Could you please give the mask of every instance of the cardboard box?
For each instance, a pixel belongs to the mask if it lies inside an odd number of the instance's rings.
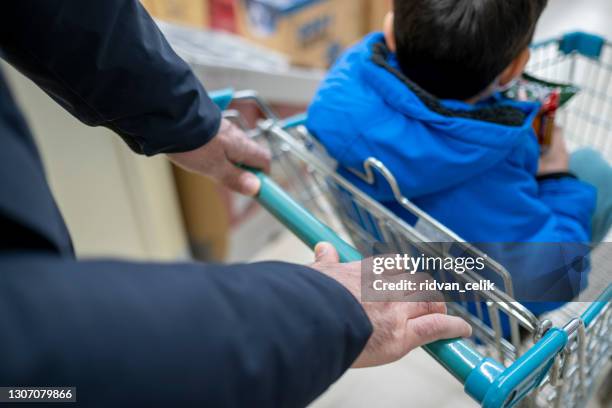
[[[233,33],[237,33],[236,8],[235,0],[209,0],[210,18],[210,28],[214,30],[218,30]]]
[[[141,3],[148,12],[150,15],[154,16],[156,15],[155,0],[140,0]]]
[[[298,65],[323,68],[328,67],[338,56],[342,50],[360,37],[363,23],[363,0],[287,0],[283,2],[272,0],[236,0],[235,9],[238,33],[250,40],[288,55],[293,63]]]
[[[366,32],[382,31],[383,27],[384,19],[386,15],[392,8],[392,0],[366,0],[366,19],[365,23],[366,27]]]
[[[343,48],[350,46],[362,38],[364,31],[364,17],[367,13],[367,4],[366,0],[333,0],[336,15],[335,24],[333,28],[336,36],[338,37],[339,41]]]
[[[201,28],[209,27],[210,16],[209,7],[209,0],[140,0],[152,16],[161,20],[177,24]]]
[[[224,194],[223,189],[209,179],[186,171],[173,165],[174,175],[185,227],[193,257],[198,260],[220,262],[225,260],[228,251],[230,228],[230,215]]]

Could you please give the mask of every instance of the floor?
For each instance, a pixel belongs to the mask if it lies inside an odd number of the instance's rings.
[[[312,404],[312,408],[353,407],[371,407],[460,408],[477,406],[474,402],[464,394],[462,386],[429,357],[425,352],[419,349],[400,361],[383,367],[372,369],[350,370],[320,398]],[[536,34],[536,40],[549,38],[564,32],[582,30],[599,34],[612,39],[612,0],[549,0],[549,6],[542,18],[540,26]],[[264,250],[257,256],[257,260],[272,259],[281,259],[301,263],[308,263],[312,261],[312,253],[293,237],[285,234],[272,246]]]

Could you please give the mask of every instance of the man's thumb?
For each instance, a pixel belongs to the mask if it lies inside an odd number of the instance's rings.
[[[329,243],[325,242],[320,242],[322,243],[317,244],[315,248],[315,262],[322,263],[339,263],[339,256],[334,246]]]

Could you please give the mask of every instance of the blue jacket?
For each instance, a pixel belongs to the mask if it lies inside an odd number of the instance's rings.
[[[373,328],[357,300],[339,283],[306,267],[281,263],[227,266],[198,264],[154,264],[113,261],[75,261],[70,237],[49,189],[32,135],[0,74],[0,362],[0,383],[4,386],[77,386],[77,401],[84,407],[134,406],[283,407],[305,406],[320,394],[348,368],[364,347]],[[138,0],[27,0],[4,5],[0,18],[0,55],[32,80],[80,120],[91,126],[105,126],[117,132],[135,152],[148,155],[191,150],[208,142],[217,132],[221,115],[190,68],[174,52]]]
[[[401,212],[389,188],[382,183],[370,187],[345,169],[349,168],[363,172],[363,161],[372,156],[381,160],[396,177],[403,194],[422,209],[470,242],[477,243],[519,242],[540,243],[589,243],[590,227],[596,196],[594,188],[565,173],[539,179],[536,175],[540,150],[531,124],[539,109],[539,104],[514,102],[497,95],[475,105],[457,101],[438,101],[400,74],[395,56],[387,51],[382,34],[372,34],[351,49],[337,62],[323,82],[309,110],[308,128],[338,161],[344,175],[408,221],[412,221],[411,217]],[[550,271],[563,262],[556,260],[547,266]]]

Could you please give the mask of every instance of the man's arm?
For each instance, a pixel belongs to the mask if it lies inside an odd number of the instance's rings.
[[[373,328],[359,302],[339,283],[308,268],[278,263],[265,263],[230,267],[201,265],[159,265],[112,262],[76,262],[45,255],[26,254],[0,257],[0,385],[77,386],[77,400],[84,406],[111,406],[120,403],[136,406],[304,406],[320,394],[350,366],[365,346]]]
[[[270,161],[269,152],[251,140],[228,121],[224,120],[187,64],[175,54],[150,17],[137,0],[97,0],[84,2],[76,0],[26,0],[9,4],[0,15],[0,51],[3,57],[36,83],[61,105],[86,124],[107,127],[119,134],[135,152],[148,155],[167,153],[172,161],[183,168],[209,177],[242,194],[255,195],[259,188],[259,179],[247,171],[237,168],[236,163],[267,171]]]
[[[0,16],[0,48],[5,59],[34,81],[52,97],[75,116],[88,125],[108,127],[120,135],[135,152],[149,155],[190,151],[203,145],[216,135],[220,126],[220,114],[187,64],[175,54],[148,14],[137,0],[25,0],[7,4]]]

